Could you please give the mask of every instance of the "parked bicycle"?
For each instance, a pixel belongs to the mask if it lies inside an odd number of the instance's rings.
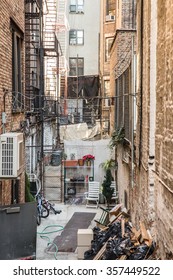
[[[43,202],[42,197],[40,193],[38,193],[36,197],[37,203],[37,225],[40,225],[41,223],[41,218],[45,218],[49,216],[49,210]]]
[[[54,204],[52,203],[48,200],[44,198],[43,199],[43,206],[44,204],[49,211],[49,214],[51,210],[56,216],[56,214],[60,214],[62,211],[61,210],[57,210],[54,208]]]

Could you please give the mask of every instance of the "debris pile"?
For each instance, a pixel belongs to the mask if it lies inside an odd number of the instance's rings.
[[[151,258],[155,250],[155,242],[153,242],[150,232],[145,229],[144,223],[140,222],[140,227],[138,231],[136,229],[129,220],[129,214],[122,212],[120,212],[115,219],[106,226],[102,227],[97,226],[93,228],[94,237],[91,243],[91,249],[84,253],[84,260],[114,260],[118,259],[125,260],[140,260],[147,259]]]

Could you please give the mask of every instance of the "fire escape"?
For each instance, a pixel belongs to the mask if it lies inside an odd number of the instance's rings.
[[[56,118],[56,117],[58,113],[58,77],[57,72],[59,61],[59,52],[58,54],[59,44],[57,38],[55,34],[55,28],[57,17],[57,1],[55,0],[46,0],[44,6],[44,24],[43,33],[44,61],[44,81],[45,87],[44,114],[45,118]]]
[[[41,31],[40,20],[41,15],[40,12],[40,7],[37,0],[25,0],[25,60],[26,64],[25,69],[25,82],[26,80],[25,89],[25,109],[28,115],[37,115],[39,112],[39,106],[40,100],[39,96],[40,84],[40,53],[39,55],[40,47],[40,29]]]
[[[69,28],[69,26],[66,15],[66,11],[67,7],[66,0],[59,0],[57,9],[58,13],[57,12],[56,30],[55,30],[60,46],[60,51],[61,49],[59,60],[59,67],[58,71],[59,77],[59,86],[60,94],[59,94],[62,112],[62,115],[67,115],[67,106],[66,102],[67,98],[67,79],[68,65],[66,57],[67,57],[67,36]]]

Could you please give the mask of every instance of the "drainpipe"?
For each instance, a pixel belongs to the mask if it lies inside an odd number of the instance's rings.
[[[43,38],[43,0],[41,0],[40,3],[40,15],[39,19],[40,23],[40,86],[39,99],[39,103],[41,122],[41,151],[40,170],[40,174],[41,186],[41,190],[44,194],[44,167],[43,163],[44,159],[44,119],[43,115],[44,99],[44,57]]]
[[[140,44],[140,54],[141,62],[140,60],[141,65],[140,70],[140,127],[139,144],[139,167],[141,166],[142,156],[142,127],[143,109],[143,5],[143,0],[141,0],[141,12],[140,19],[141,17],[140,25],[141,29]]]
[[[148,212],[149,217],[153,222],[154,220],[154,176],[153,171],[155,171],[155,139],[156,117],[156,79],[157,73],[156,64],[157,56],[156,58],[157,52],[157,0],[153,1],[151,1],[151,18],[150,45],[150,109],[149,138],[149,154],[148,165],[149,187],[148,185],[149,191],[149,197],[148,201],[149,205],[149,214]]]
[[[131,80],[131,90],[132,96],[131,94],[132,102],[132,109],[131,114],[132,112],[132,117],[131,134],[131,146],[132,144],[131,151],[131,186],[133,189],[134,185],[134,120],[134,109],[135,93],[135,89],[134,72],[134,66],[135,68],[134,61],[134,35],[132,35],[132,56],[131,71],[132,75]]]

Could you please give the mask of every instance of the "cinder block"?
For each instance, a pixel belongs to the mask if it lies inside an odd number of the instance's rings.
[[[91,244],[92,239],[93,241],[93,230],[91,229],[78,229],[77,236],[77,245],[80,246],[90,246]]]
[[[84,253],[92,248],[90,247],[92,246],[80,246],[82,247],[77,247],[77,249],[78,259],[79,259],[83,260],[84,258]]]

